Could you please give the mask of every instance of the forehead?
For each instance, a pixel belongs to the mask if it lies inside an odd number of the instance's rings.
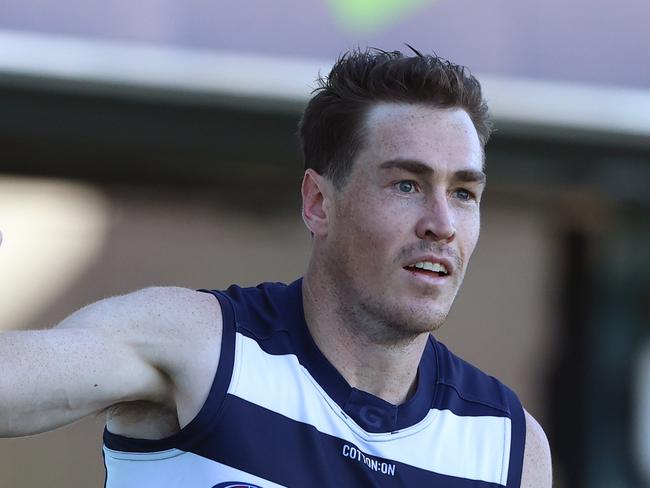
[[[418,105],[385,103],[374,106],[367,114],[364,127],[364,142],[357,159],[363,165],[379,166],[382,162],[394,159],[406,159],[422,161],[436,169],[481,169],[483,164],[483,153],[476,130],[467,112],[462,109],[441,109]]]

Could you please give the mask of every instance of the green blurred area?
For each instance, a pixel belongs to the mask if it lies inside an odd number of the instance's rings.
[[[362,34],[372,32],[390,24],[393,24],[415,13],[422,6],[431,3],[437,0],[326,0],[334,13],[338,22],[350,31]]]

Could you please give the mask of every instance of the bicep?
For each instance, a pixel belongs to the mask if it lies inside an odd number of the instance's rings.
[[[524,488],[550,488],[552,485],[552,471],[550,447],[545,434],[539,423],[524,409],[526,421],[526,440],[524,452],[524,458],[521,487]]]
[[[140,396],[155,396],[164,381],[159,373],[129,346],[96,328],[57,328],[49,330],[12,332],[3,333],[0,339],[0,355],[3,373],[0,379],[0,435],[27,435],[59,427],[118,402],[128,401]]]
[[[146,400],[174,408],[179,392],[185,404],[191,405],[193,399],[203,394],[204,386],[191,381],[188,371],[218,360],[218,356],[202,354],[221,342],[220,309],[212,296],[180,288],[149,288],[126,295],[105,299],[79,310],[51,330],[10,332],[0,334],[0,437],[26,435],[46,431],[66,424],[115,404],[135,400]]]

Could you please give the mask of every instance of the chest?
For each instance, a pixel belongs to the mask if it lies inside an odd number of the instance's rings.
[[[432,408],[432,395],[426,394],[420,400],[428,405],[422,417],[387,431],[374,432],[364,429],[375,419],[382,421],[382,410],[365,398],[347,393],[343,400],[336,398],[336,386],[317,379],[293,354],[270,354],[251,339],[239,335],[231,379],[226,396],[204,445],[194,451],[200,455],[287,486],[451,486],[449,479],[467,479],[466,483],[452,486],[486,486],[490,483],[505,485],[508,471],[511,436],[511,422],[509,418],[490,415],[457,415],[449,409]],[[398,415],[411,415],[408,409]],[[480,480],[480,484],[473,484],[472,480]]]

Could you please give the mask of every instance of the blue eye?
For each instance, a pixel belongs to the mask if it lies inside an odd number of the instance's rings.
[[[461,200],[465,201],[469,201],[473,199],[473,195],[470,191],[463,189],[459,189],[454,192],[455,195]]]
[[[416,188],[414,182],[406,180],[405,181],[401,181],[396,184],[397,187],[400,192],[406,193],[410,193],[414,192]]]

